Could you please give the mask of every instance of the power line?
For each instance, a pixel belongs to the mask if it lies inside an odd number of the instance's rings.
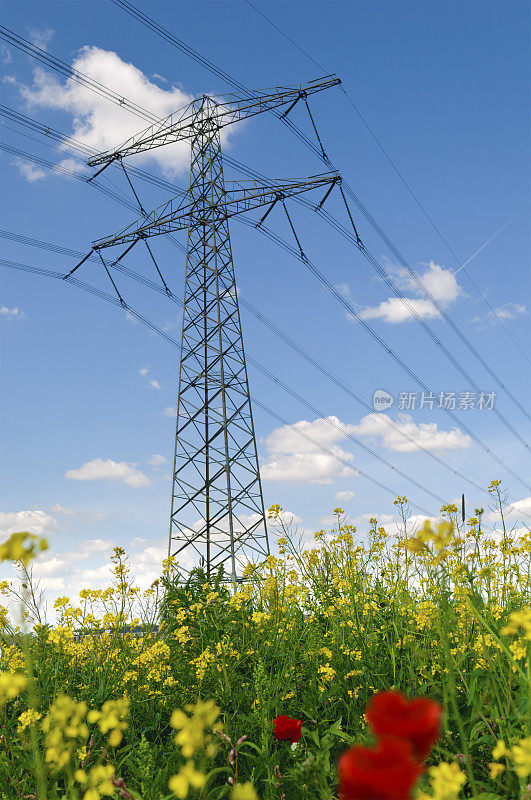
[[[491,377],[526,417],[531,421],[531,416],[459,328],[440,302],[436,299],[389,238],[348,183],[343,181],[344,188],[358,208],[392,253],[461,341],[481,364]],[[148,28],[210,71],[227,81],[231,85],[250,95],[249,90],[235,78],[201,55],[127,0],[110,0]],[[428,324],[415,312],[414,316],[425,331],[451,362],[471,383],[478,392],[479,387],[433,332]],[[316,131],[320,146],[320,151],[283,115],[273,112],[284,123],[288,124],[301,139],[329,168],[338,171],[326,154]],[[529,452],[530,446],[498,409],[494,408],[495,413],[502,423]],[[388,275],[383,271],[386,281],[393,291],[404,303],[407,299]],[[412,305],[408,302],[408,310],[412,311]],[[371,263],[374,268],[377,263],[375,259]]]
[[[464,269],[471,259],[462,263],[452,247],[435,222],[433,218],[396,164],[348,91],[342,83],[340,89],[377,145],[399,178],[436,233],[460,267],[454,274]],[[255,5],[249,0],[243,0],[258,14],[310,61],[325,73],[327,68],[314,59],[312,55],[298,44]],[[523,350],[515,338],[479,287],[465,269],[465,273],[474,288],[487,305],[503,329],[526,360],[531,364],[531,360]],[[499,231],[501,231],[521,213],[520,211]],[[472,257],[478,254],[487,245],[483,245]]]
[[[6,105],[0,105],[0,115],[21,126],[27,128],[36,132],[47,138],[65,145],[69,150],[76,150],[86,156],[94,156],[99,151],[82,142],[46,124],[40,122]],[[174,184],[137,167],[129,165],[128,170],[130,173],[161,188],[166,189],[171,192],[175,192],[176,188]],[[120,164],[115,161],[112,165],[113,169],[120,169]]]
[[[239,302],[245,309],[295,352],[362,406],[370,413],[374,413],[374,408],[344,381],[261,312],[245,298],[240,297]],[[451,461],[443,456],[437,449],[430,450],[421,445],[414,437],[394,423],[392,419],[383,413],[381,417],[390,428],[438,463],[480,491],[485,491],[483,487],[466,475],[455,468]],[[9,231],[0,229],[0,237],[24,244],[79,259],[86,255],[79,251],[35,239]],[[119,265],[108,262],[108,266],[121,272],[162,294],[169,294],[164,288],[144,276],[125,267],[122,261]],[[98,263],[98,258],[93,254],[87,260]],[[170,290],[169,295],[175,302],[180,303]]]
[[[0,104],[0,114],[47,137],[65,144],[71,149],[75,149],[86,155],[95,155],[96,150],[74,139],[15,110]],[[170,192],[174,192],[177,187],[172,183],[133,166],[129,165],[127,170],[138,177]],[[527,361],[531,364],[531,361],[519,345],[475,282],[465,269],[465,273],[485,302],[494,316],[506,331]],[[262,174],[248,167],[232,157],[225,155],[224,161],[256,179],[266,179]],[[322,209],[319,214],[342,235],[350,239],[350,233],[331,215]],[[296,197],[296,201],[310,208],[314,207],[311,203],[303,198]],[[524,210],[522,209],[507,222],[500,231],[513,221]],[[494,238],[490,238],[471,258],[478,253]],[[371,262],[382,276],[381,269],[377,262]],[[471,259],[463,263],[460,269],[464,269]],[[119,168],[117,164],[113,163],[112,167]],[[363,254],[367,257],[366,249]]]
[[[305,406],[318,418],[322,418],[330,427],[338,432],[343,438],[347,438],[354,442],[359,447],[407,481],[431,496],[435,500],[444,504],[444,500],[412,477],[393,465],[386,459],[364,443],[360,439],[336,424],[322,411],[312,404],[275,375],[257,360],[252,357],[246,356],[250,363],[270,380]],[[119,300],[119,304],[128,310],[132,309],[124,302],[120,293],[111,278],[115,290]],[[173,294],[172,298],[178,305],[182,306],[182,301]],[[6,262],[0,261],[5,266],[10,266],[13,262]],[[96,261],[100,259],[92,256],[91,260]],[[107,270],[107,265],[102,258],[103,265]]]
[[[503,390],[526,417],[531,421],[531,416],[487,363],[438,301],[433,296],[384,232],[348,183],[344,182],[346,191],[370,224],[386,244],[454,332],[487,371],[499,387]],[[148,111],[137,104],[120,97],[103,85],[72,69],[63,62],[36,47],[7,29],[0,25],[0,36],[15,38],[25,42],[24,51],[65,74],[64,69],[70,72],[69,76],[100,93],[100,89],[106,90],[104,96],[122,106],[126,105],[130,109],[135,108],[149,120],[159,120]],[[134,6],[126,0],[110,0],[115,4],[170,43],[234,86],[248,95],[253,94],[230,75],[217,67]],[[419,324],[456,368],[470,381],[475,390],[480,391],[479,387],[432,331],[430,327],[416,312],[392,279],[382,270],[381,275],[392,290],[408,307]],[[335,168],[324,152],[312,117],[312,121],[321,147],[321,151],[313,145],[307,137],[283,115],[276,111],[273,111],[279,119],[289,127],[331,168]],[[531,449],[525,440],[496,408],[495,413],[503,424],[528,451]],[[377,271],[381,269],[376,260],[369,258],[369,262]]]
[[[325,277],[316,266],[311,263],[307,256],[289,244],[283,239],[265,226],[261,225],[259,229],[265,235],[303,263],[323,285],[346,309],[350,315],[354,317],[371,336],[393,359],[428,395],[432,395],[431,390],[402,359],[363,318],[355,308]],[[531,486],[528,484],[475,434],[448,408],[444,408],[444,410],[458,426],[462,428],[474,441],[504,469],[528,490],[531,491]],[[238,219],[256,229],[256,223],[239,215]],[[38,163],[54,168],[55,166],[39,158]],[[27,156],[23,151],[15,151],[19,154]],[[82,177],[81,179],[86,183],[86,178]],[[119,202],[126,202],[119,198]]]
[[[76,70],[66,63],[38,47],[5,26],[0,25],[0,38],[20,51],[34,58],[55,71],[89,89],[138,117],[151,122],[153,115],[135,103],[114,92],[96,80]]]
[[[157,326],[152,321],[123,301],[71,276],[67,282],[93,294],[99,298],[116,306],[128,312],[174,347],[180,350],[180,344]],[[317,448],[379,487],[390,493],[395,497],[400,496],[397,492],[369,474],[357,467],[353,467],[351,462],[336,453],[286,421],[286,425],[299,433],[301,437],[310,442]],[[0,258],[0,265],[9,268],[28,272],[52,278],[64,280],[66,274],[44,268],[40,268]],[[257,400],[257,405],[278,420],[282,420],[282,417]],[[432,492],[413,481],[417,485],[440,502],[445,502]],[[410,502],[410,504],[429,516],[430,512],[414,502]],[[264,374],[273,375],[264,368]],[[261,367],[258,362],[253,360],[254,365]],[[391,469],[397,470],[391,465]],[[333,424],[332,427],[338,427]]]
[[[300,204],[317,212],[341,235],[352,243],[363,255],[380,277],[403,303],[411,315],[459,373],[464,377],[477,392],[481,391],[480,387],[452,353],[441,341],[415,308],[413,304],[392,280],[376,259],[359,240],[357,233],[353,234],[334,217],[322,208],[315,209],[312,203],[304,198],[298,196],[295,200]],[[495,412],[502,423],[520,442],[529,451],[529,445],[500,411],[496,407]],[[250,170],[244,165],[229,156],[225,160],[255,178],[262,179],[265,177],[254,170]],[[494,376],[497,383],[503,387],[527,418],[531,421],[531,417],[527,411],[496,376]],[[440,304],[434,301],[438,308],[442,310]],[[488,372],[493,374],[489,367]]]
[[[499,387],[503,390],[526,417],[531,421],[531,416],[487,363],[468,339],[460,330],[443,307],[428,290],[421,279],[411,268],[349,185],[345,182],[345,189],[367,220],[393,253],[454,332],[487,371]],[[0,25],[0,37],[11,43],[56,70],[95,91],[115,103],[149,120],[160,120],[137,104],[117,95],[102,84],[73,69],[68,65],[37,47],[8,29]],[[120,6],[129,14],[205,67],[248,95],[253,94],[234,78],[203,57],[126,0],[110,0],[116,5]],[[331,168],[335,168],[321,146],[321,151],[289,120],[278,112],[273,111],[279,119],[294,131],[298,137]],[[520,442],[527,450],[531,449],[524,439],[496,408],[495,413],[505,426]],[[417,315],[413,315],[439,348],[443,347],[429,326]],[[386,273],[384,278],[393,291],[403,302],[408,300]],[[446,348],[445,354],[463,375],[462,370]],[[465,371],[466,376],[478,392],[480,388]],[[371,261],[373,267],[378,263]]]
[[[351,315],[359,322],[366,331],[420,387],[428,395],[434,395],[425,383],[402,359],[363,318],[352,304],[330,282],[324,275],[304,254],[300,254],[297,249],[288,244],[272,231],[261,226],[262,232],[289,252],[296,258],[301,261],[346,310]],[[501,460],[498,455],[475,434],[448,408],[444,408],[444,410],[454,421],[462,429],[489,455],[503,468],[507,470],[512,476],[528,490],[531,491],[531,486],[510,467]],[[254,228],[254,223],[250,223]]]
[[[11,146],[4,142],[0,142],[0,149],[10,153],[16,156],[52,170],[60,174],[65,175],[93,187],[108,196],[112,199],[136,213],[137,207],[119,195],[97,181],[93,180],[89,182],[87,177],[65,166],[59,165],[37,156]]]

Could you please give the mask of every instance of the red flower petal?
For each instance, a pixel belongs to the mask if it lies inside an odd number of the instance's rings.
[[[372,698],[366,709],[366,717],[373,732],[378,736],[393,736],[409,740],[413,746],[415,757],[421,761],[425,759],[440,734],[440,724],[442,708],[439,704],[426,698],[417,698],[409,701],[400,692],[394,691],[379,693]]]
[[[288,740],[294,743],[298,742],[301,736],[302,730],[302,721],[297,719],[292,719],[285,715],[279,715],[274,721],[275,725],[274,734],[275,739],[280,740]]]
[[[353,747],[341,756],[338,763],[340,800],[410,800],[412,790],[424,768],[414,760],[411,743],[406,740],[390,737],[383,737],[374,749],[360,746]]]

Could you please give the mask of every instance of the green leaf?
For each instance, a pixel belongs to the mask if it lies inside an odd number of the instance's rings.
[[[476,794],[468,800],[502,800],[500,795],[489,792],[484,792],[486,793]]]

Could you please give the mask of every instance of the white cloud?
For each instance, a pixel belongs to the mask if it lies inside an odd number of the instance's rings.
[[[102,480],[123,482],[136,488],[150,485],[149,479],[133,464],[128,464],[125,462],[117,462],[110,459],[105,460],[97,458],[87,462],[77,469],[69,470],[65,473],[65,478],[73,480],[84,481]]]
[[[0,317],[8,319],[22,319],[25,315],[23,311],[18,307],[14,307],[10,308],[6,306],[0,306]]]
[[[9,535],[13,533],[26,531],[30,533],[43,536],[48,535],[57,527],[57,522],[53,516],[41,510],[24,510],[16,512],[0,512],[0,534]]]
[[[61,504],[57,503],[49,507],[49,511],[55,514],[58,514],[66,516],[72,516],[76,514],[75,510],[69,508],[63,507]]]
[[[471,438],[457,428],[450,431],[439,430],[436,422],[415,424],[410,415],[400,414],[392,427],[389,423],[390,417],[384,414],[372,413],[363,417],[358,425],[348,426],[348,431],[377,443],[388,450],[398,452],[414,452],[422,449],[465,449],[471,446]],[[402,435],[407,434],[408,438]]]
[[[353,499],[355,495],[354,492],[346,490],[348,491],[339,491],[334,494],[334,499],[335,499],[341,502],[346,503]]]
[[[330,484],[336,477],[352,477],[356,474],[355,470],[338,460],[350,461],[354,458],[353,454],[342,449],[336,443],[347,435],[347,426],[334,416],[309,422],[302,420],[291,426],[284,426],[276,429],[264,440],[268,455],[268,459],[261,469],[262,479],[272,481],[286,481],[307,482],[319,484]],[[324,453],[319,448],[319,444],[325,446],[332,454]],[[315,441],[309,441],[296,432],[297,430],[309,437]],[[328,423],[327,419],[333,423],[334,427]]]
[[[166,463],[168,459],[164,455],[158,454],[154,454],[149,458],[147,463],[154,467],[158,467]]]
[[[75,158],[67,157],[58,162],[57,166],[65,169],[71,171],[78,172],[85,172],[89,173],[90,171],[85,163]]]
[[[140,369],[139,370],[139,374],[144,377],[146,376],[149,371],[149,367],[144,367]]]
[[[351,291],[349,285],[345,283],[340,283],[342,284],[337,284],[335,287],[341,295],[348,299],[352,298],[351,297]]]
[[[152,388],[157,390],[161,390],[161,387],[159,382],[155,379],[151,379],[149,382],[149,388]]]
[[[169,406],[165,408],[163,412],[162,412],[164,416],[171,417],[175,417],[177,412],[176,408],[172,407],[173,406]]]
[[[51,40],[54,34],[54,30],[50,29],[45,29],[43,30],[31,28],[28,31],[28,38],[31,43],[43,50],[46,50],[48,44]]]
[[[512,302],[508,302],[490,311],[484,316],[476,316],[473,320],[473,322],[483,324],[485,327],[485,323],[494,324],[501,319],[502,322],[512,320],[520,316],[527,315],[528,311],[526,305]]]
[[[40,168],[30,163],[17,158],[14,162],[20,173],[28,182],[33,183],[46,177],[48,173]]]
[[[431,301],[422,299],[408,298],[408,306],[399,297],[393,297],[381,302],[378,306],[366,308],[359,313],[364,320],[381,318],[388,323],[394,324],[403,322],[414,318],[414,312],[422,318],[434,318],[439,316],[439,312]]]
[[[0,58],[3,64],[6,65],[12,62],[12,55],[10,50],[3,42],[0,46]]]
[[[529,525],[531,518],[531,496],[506,504],[503,510],[505,519],[512,522],[521,521]],[[485,520],[491,522],[495,522],[500,520],[499,511],[492,511],[487,513],[483,516]]]
[[[30,106],[39,106],[69,112],[73,118],[73,128],[72,137],[99,151],[116,148],[131,136],[146,127],[147,123],[123,107],[110,102],[103,97],[74,81],[62,82],[38,66],[34,71],[32,86],[20,86],[21,94]],[[122,60],[115,52],[104,50],[95,46],[84,46],[71,65],[78,71],[107,86],[117,94],[126,98],[147,109],[159,118],[163,118],[190,102],[193,98],[174,86],[169,89],[163,89],[148,79],[139,68]],[[135,156],[135,164],[154,162],[169,176],[173,176],[189,165],[189,142],[178,142]],[[62,148],[69,149],[66,142]]]
[[[417,314],[422,318],[434,318],[439,316],[439,312],[431,300],[425,298],[422,290],[411,276],[408,271],[403,268],[388,267],[387,271],[392,274],[398,286],[420,296],[417,298],[407,297],[410,308],[398,297],[389,298],[374,307],[369,307],[360,312],[363,319],[381,319],[394,325],[414,318],[413,313]],[[462,292],[461,288],[452,272],[431,261],[422,275],[418,276],[432,297],[444,307],[448,306],[457,299]]]

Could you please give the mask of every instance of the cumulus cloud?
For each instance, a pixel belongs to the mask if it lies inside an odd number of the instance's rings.
[[[417,424],[413,422],[411,416],[406,414],[399,414],[398,418],[393,427],[389,424],[390,417],[384,414],[373,413],[364,416],[358,425],[348,426],[349,431],[357,435],[377,443],[386,449],[397,452],[414,452],[422,449],[465,449],[471,446],[471,438],[457,428],[448,431],[440,430],[435,422]],[[407,434],[407,438],[402,434]]]
[[[291,426],[283,426],[274,430],[265,441],[268,457],[261,470],[263,480],[276,481],[307,482],[318,484],[330,484],[337,477],[353,477],[356,473],[354,469],[338,460],[353,461],[353,454],[340,448],[337,443],[347,435],[348,427],[335,416],[310,421],[302,420]],[[324,453],[318,446],[322,445],[332,452]],[[305,436],[309,437],[314,441],[308,441]],[[327,420],[333,423],[333,428]]]
[[[527,314],[529,313],[525,304],[510,302],[508,302],[490,311],[484,316],[476,316],[472,321],[486,328],[489,325],[494,324],[499,321],[505,322]]]
[[[150,482],[146,475],[136,468],[136,465],[123,462],[117,462],[110,459],[104,460],[100,458],[96,458],[83,464],[80,468],[69,470],[65,473],[65,478],[80,481],[92,481],[97,480],[116,481],[125,483],[136,488],[150,485]]]
[[[147,123],[125,108],[111,102],[82,85],[70,80],[61,81],[39,67],[34,70],[32,85],[20,85],[20,90],[29,107],[41,107],[63,111],[73,115],[73,138],[99,151],[116,148],[131,136],[147,127]],[[124,61],[114,52],[105,50],[95,46],[84,46],[72,63],[73,68],[108,87],[117,94],[152,112],[157,118],[163,118],[194,99],[175,86],[165,90],[149,80],[140,69]],[[136,156],[135,163],[155,162],[165,174],[171,177],[189,165],[189,142],[179,142]],[[68,150],[68,142],[62,147]]]
[[[414,313],[425,319],[435,318],[439,316],[439,312],[431,301],[422,299],[408,298],[408,306],[399,297],[393,297],[381,302],[378,306],[373,307],[369,307],[361,311],[360,315],[364,320],[375,319],[383,319],[385,322],[393,324],[400,323],[414,318]]]
[[[11,535],[12,533],[26,531],[30,533],[43,536],[51,533],[57,528],[57,521],[52,515],[40,510],[23,510],[16,512],[0,512],[0,535]]]
[[[155,389],[157,390],[161,390],[161,386],[157,379],[151,379],[149,382],[149,388]]]
[[[30,183],[34,183],[46,177],[47,172],[35,165],[17,158],[13,161],[23,178]]]
[[[456,428],[450,431],[439,430],[436,423],[414,423],[409,415],[401,415],[393,428],[388,423],[390,418],[383,414],[373,413],[362,418],[359,424],[344,423],[335,416],[309,421],[302,420],[291,426],[285,426],[275,429],[265,440],[267,458],[261,469],[263,480],[278,481],[308,482],[319,484],[331,484],[336,477],[355,477],[356,471],[343,462],[353,461],[354,457],[352,453],[342,448],[338,443],[352,435],[372,440],[388,450],[400,452],[414,452],[420,449],[463,449],[471,446],[470,438]],[[344,496],[350,498],[354,493],[345,492]],[[321,451],[320,444],[327,449],[329,453]],[[409,438],[404,438],[403,433],[407,433]]]
[[[148,374],[149,370],[149,367],[141,367],[143,368],[139,369],[139,374],[144,377]]]
[[[28,31],[28,38],[31,43],[43,50],[46,50],[47,46],[51,40],[54,34],[54,30],[50,29],[45,29],[43,30],[34,28],[30,28]]]
[[[21,319],[25,316],[23,311],[18,307],[14,307],[10,308],[6,306],[2,305],[0,308],[0,317],[10,320],[17,319]]]
[[[49,507],[49,511],[56,514],[67,516],[72,516],[76,514],[75,510],[63,506],[59,503],[57,503]]]
[[[399,287],[413,292],[420,297],[407,297],[409,307],[398,297],[389,298],[378,305],[373,307],[368,307],[360,312],[363,319],[380,319],[391,324],[397,324],[414,318],[413,313],[428,319],[440,316],[439,312],[431,300],[425,298],[422,290],[405,269],[388,267],[388,272],[392,274]],[[445,307],[449,305],[457,299],[462,292],[461,288],[452,272],[431,261],[420,278],[425,287],[436,301]]]
[[[158,467],[166,463],[168,459],[164,455],[158,454],[154,454],[149,458],[147,463],[154,467]]]
[[[4,65],[6,65],[12,62],[12,55],[10,50],[3,42],[0,46],[0,59]]]
[[[171,417],[175,417],[177,412],[176,408],[171,406],[169,406],[165,408],[163,412],[162,412],[164,416]]]
[[[346,491],[339,491],[334,494],[334,499],[335,499],[341,502],[346,503],[353,499],[355,495],[354,492],[348,490]]]
[[[531,496],[507,504],[504,508],[504,516],[506,521],[515,522],[524,522],[529,525],[531,518]],[[486,512],[483,519],[489,522],[496,522],[500,520],[499,511]]]

